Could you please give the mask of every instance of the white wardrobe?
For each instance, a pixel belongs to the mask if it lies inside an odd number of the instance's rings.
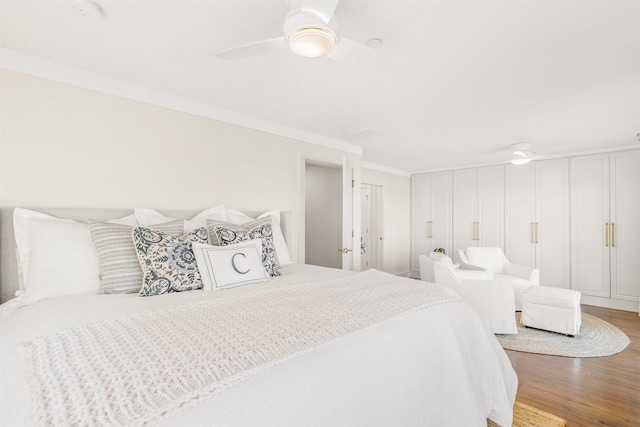
[[[452,247],[452,171],[413,175],[411,179],[412,192],[411,199],[412,204],[411,209],[412,243],[411,277],[419,277],[419,266],[418,255],[428,253],[437,248],[444,248],[447,254],[451,253]]]
[[[453,172],[453,257],[456,261],[458,256],[455,249],[473,246],[498,247],[504,247],[504,165],[489,167],[458,170]]]
[[[418,255],[427,253],[441,246],[457,260],[457,250],[472,246],[501,246],[511,262],[540,268],[542,285],[575,289],[583,294],[583,303],[633,311],[639,311],[640,279],[640,149],[603,154],[535,161],[525,165],[503,165],[412,175],[412,276],[419,277]]]
[[[629,152],[620,152],[598,155],[576,157],[571,159],[571,238],[572,242],[571,267],[571,287],[581,292],[585,303],[629,310],[638,310],[640,275],[640,149]]]
[[[512,263],[527,265],[541,269],[541,285],[566,288],[570,288],[570,233],[569,160],[565,158],[533,162],[522,166],[511,165],[505,166],[505,230],[506,236],[504,250],[507,257]]]

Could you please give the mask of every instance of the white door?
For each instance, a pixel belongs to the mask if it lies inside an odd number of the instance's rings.
[[[477,209],[476,169],[466,169],[453,171],[453,250],[460,249],[465,249],[471,246],[478,246],[477,242],[478,238]]]
[[[536,257],[535,267],[541,271],[541,285],[570,288],[570,242],[569,163],[568,159],[558,159],[535,162],[536,180],[536,201],[535,205],[536,213],[534,223],[534,237]]]
[[[477,168],[477,172],[476,221],[476,246],[504,248],[504,166],[494,166],[490,167]]]
[[[382,186],[371,184],[362,184],[361,189],[361,244],[360,248],[361,262],[361,270],[372,269],[383,270],[383,264],[382,225]]]
[[[428,214],[431,182],[431,174],[416,174],[411,176],[411,264],[411,273],[412,277],[419,277],[419,266],[418,257],[419,255],[428,253],[431,239],[429,237],[433,227],[430,221],[432,220]]]
[[[422,253],[427,253],[437,248],[443,248],[450,256],[452,253],[452,185],[452,172],[448,171],[430,174],[427,211],[428,212],[429,232],[427,251]]]
[[[372,212],[372,190],[371,186],[367,184],[363,184],[361,187],[361,243],[360,247],[361,253],[361,269],[362,271],[373,268],[372,261],[372,243],[373,239],[372,235],[373,231]]]
[[[602,297],[610,297],[610,273],[609,250],[611,242],[609,212],[609,156],[608,154],[576,157],[570,159],[571,180],[571,287],[586,295]]]
[[[347,156],[343,157],[342,172],[342,245],[334,250],[342,252],[342,269],[360,271],[360,253],[359,249],[360,243],[360,232],[356,233],[353,231],[356,225],[359,227],[360,219],[360,209],[355,210],[354,201],[354,184],[356,181],[354,174],[354,170]],[[359,193],[359,186],[356,192]],[[357,225],[355,220],[357,215]]]
[[[640,149],[629,152],[610,153],[610,247],[611,257],[611,298],[635,301],[638,300],[640,284]]]

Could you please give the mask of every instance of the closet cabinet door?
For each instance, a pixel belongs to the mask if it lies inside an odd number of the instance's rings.
[[[570,257],[570,213],[569,180],[569,159],[564,159],[540,161],[535,163],[536,181],[535,224],[534,235],[536,259],[536,266],[541,272],[541,285],[570,288],[570,272],[571,268]]]
[[[427,174],[420,174],[411,176],[411,272],[412,276],[419,277],[419,266],[418,255],[428,253],[428,205],[430,182],[431,177]]]
[[[609,155],[592,155],[572,158],[570,162],[571,176],[571,287],[586,295],[602,297],[610,297],[610,274],[609,251],[610,240],[609,207]]]
[[[639,296],[640,278],[640,149],[639,151],[610,153],[610,212],[611,234],[610,250],[611,256],[611,297],[618,299],[637,301]]]
[[[512,263],[535,267],[536,263],[535,254],[534,222],[535,212],[535,167],[532,163],[524,165],[505,165],[505,254]]]
[[[428,243],[428,250],[429,252],[436,248],[444,248],[447,254],[451,255],[452,251],[452,174],[451,171],[430,174],[431,178],[431,184],[428,211],[431,224],[431,237]]]
[[[504,248],[504,166],[495,166],[493,167],[477,168],[477,213],[476,218],[477,224],[476,239],[476,245],[486,247],[497,247]]]
[[[476,210],[477,206],[476,169],[466,169],[453,171],[453,249],[465,249],[471,246],[478,246],[476,241],[477,237],[477,215]],[[453,258],[457,260],[457,252]]]

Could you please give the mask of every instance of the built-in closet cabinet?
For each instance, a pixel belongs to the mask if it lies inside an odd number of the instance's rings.
[[[607,154],[575,157],[571,159],[571,240],[572,288],[581,292],[583,296],[583,302],[625,309],[637,309],[640,287],[640,149]]]
[[[541,285],[570,288],[570,227],[569,160],[565,158],[532,162],[525,165],[506,165],[505,170],[505,254],[512,263],[533,266],[541,271]]]
[[[493,166],[480,168],[457,170],[453,172],[453,239],[454,259],[457,259],[457,249],[465,249],[470,246],[499,247],[504,247],[504,166]]]
[[[452,172],[442,172],[413,175],[411,179],[411,199],[412,203],[411,212],[412,235],[411,262],[411,275],[419,278],[419,265],[418,256],[432,251],[436,248],[444,248],[447,253],[451,253],[452,239]]]

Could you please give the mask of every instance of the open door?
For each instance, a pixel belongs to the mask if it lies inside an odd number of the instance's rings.
[[[353,213],[354,209],[353,203],[354,183],[353,171],[348,158],[345,157],[343,163],[342,176],[342,245],[339,251],[342,252],[342,269],[347,270],[354,270],[353,266],[354,250],[359,250],[359,244],[357,247],[354,243]]]
[[[354,181],[353,169],[348,159],[344,157],[343,164],[335,164],[305,160],[305,197],[304,258],[304,263],[348,270],[359,269],[359,253],[354,253],[359,249],[359,245],[354,244],[355,239],[359,239],[360,232],[354,234],[354,216],[355,212],[353,199],[354,195],[353,181]]]

